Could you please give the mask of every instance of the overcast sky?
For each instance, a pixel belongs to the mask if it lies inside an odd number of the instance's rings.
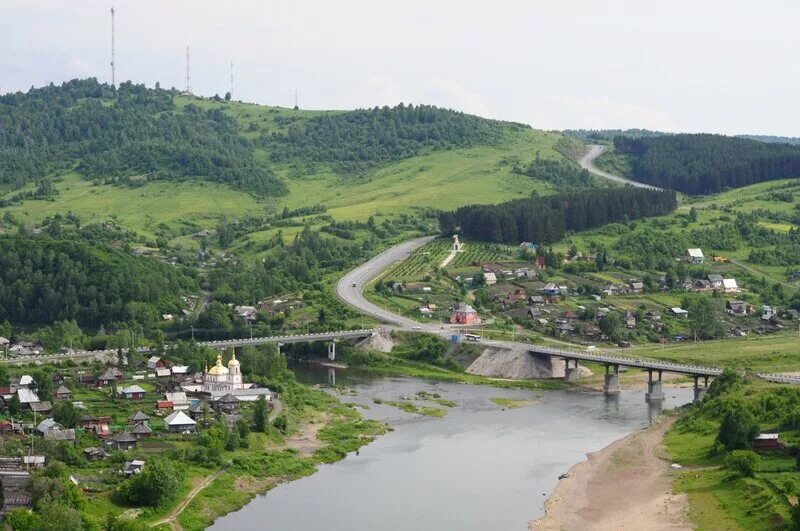
[[[91,76],[110,82],[110,6],[116,6],[117,79],[183,88],[185,84],[185,46],[190,45],[192,90],[199,95],[223,94],[229,89],[230,61],[234,62],[234,99],[291,107],[296,89],[302,109],[347,109],[400,103],[431,103],[489,117],[525,122],[542,129],[639,127],[659,130],[800,135],[800,40],[797,33],[800,1],[691,0],[652,1],[432,0],[228,0],[224,2],[199,0],[0,0],[0,92],[26,90],[33,85]]]

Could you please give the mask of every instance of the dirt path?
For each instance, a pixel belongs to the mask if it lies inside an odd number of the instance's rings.
[[[183,511],[199,493],[221,475],[228,468],[226,464],[224,467],[207,477],[190,491],[186,498],[183,499],[167,517],[152,524],[151,523],[151,528],[159,525],[169,523],[173,529],[181,529],[179,525],[177,525],[176,521],[178,517]]]
[[[546,504],[546,517],[529,523],[529,530],[550,530],[693,529],[687,517],[688,501],[685,495],[672,495],[672,480],[668,463],[660,457],[664,454],[662,439],[676,417],[663,417],[651,426],[617,441],[600,451],[589,455],[587,460],[572,467],[569,472],[570,477],[562,480]]]

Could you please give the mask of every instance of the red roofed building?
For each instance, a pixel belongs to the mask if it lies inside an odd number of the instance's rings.
[[[481,321],[476,311],[470,306],[460,301],[455,307],[451,315],[450,320],[451,323],[456,324],[468,325],[479,324]]]

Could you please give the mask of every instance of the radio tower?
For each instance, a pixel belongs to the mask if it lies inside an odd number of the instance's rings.
[[[231,95],[231,99],[233,99],[234,83],[234,68],[233,61],[231,61],[230,64],[230,89],[229,91]]]
[[[188,96],[191,94],[190,61],[190,54],[189,45],[186,48],[186,82],[185,92]]]
[[[115,86],[115,24],[114,26],[115,10],[113,6],[111,8],[111,60],[110,67],[111,65],[112,82],[112,86]]]

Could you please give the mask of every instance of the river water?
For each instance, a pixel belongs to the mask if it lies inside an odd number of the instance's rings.
[[[369,407],[361,410],[363,416],[390,423],[395,429],[340,462],[321,466],[314,475],[277,487],[240,510],[218,520],[211,529],[299,531],[322,529],[329,531],[430,530],[526,530],[528,522],[543,515],[543,503],[558,482],[558,476],[585,457],[586,452],[597,451],[626,434],[646,426],[657,412],[644,402],[644,392],[624,392],[613,398],[585,392],[508,390],[484,386],[443,383],[410,378],[380,376],[352,369],[340,370],[311,365],[294,366],[298,379],[307,383],[328,383],[335,379],[336,384],[354,389],[357,394],[340,398]],[[443,419],[410,414],[372,400],[399,400],[403,397],[412,397],[419,391],[433,392],[456,402]],[[692,401],[692,388],[666,389],[665,407],[673,407]],[[496,397],[533,400],[533,405],[507,410],[490,401]]]

